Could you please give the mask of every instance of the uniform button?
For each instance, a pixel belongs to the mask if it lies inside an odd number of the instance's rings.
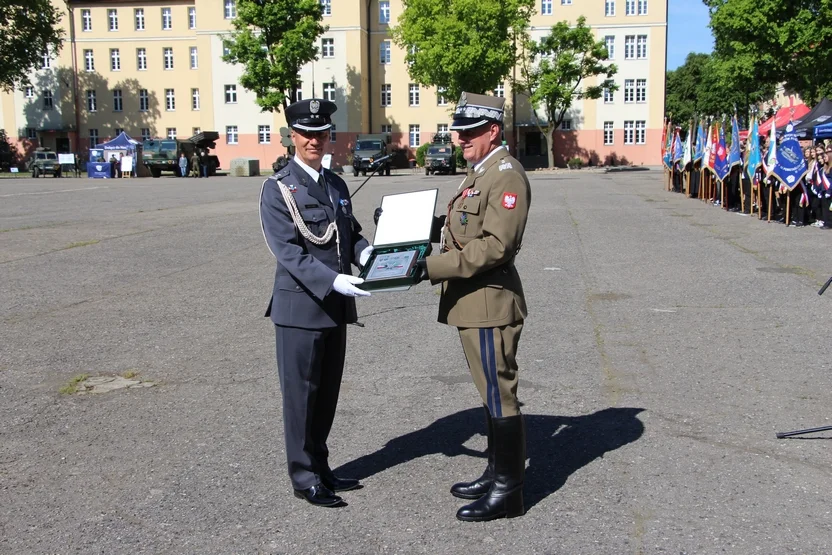
[[[467,209],[467,205],[463,205],[462,209],[463,207],[463,209]]]

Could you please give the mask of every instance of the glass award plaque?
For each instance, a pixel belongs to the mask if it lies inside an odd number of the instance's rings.
[[[430,235],[438,194],[438,188],[420,191],[382,196],[381,204],[382,212],[378,222],[373,242],[374,251],[360,275],[365,281],[359,287],[366,290],[379,291],[399,291],[406,290],[415,283],[416,262],[430,253]]]

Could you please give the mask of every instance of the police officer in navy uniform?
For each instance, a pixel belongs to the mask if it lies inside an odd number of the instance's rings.
[[[355,297],[370,295],[357,287],[364,281],[351,275],[351,264],[366,263],[372,250],[352,212],[348,190],[343,180],[322,166],[322,158],[330,137],[331,115],[337,109],[335,103],[320,99],[309,99],[292,104],[284,110],[297,153],[287,165],[263,183],[260,200],[260,217],[265,240],[277,263],[272,297],[266,312],[275,326],[277,363],[282,394],[285,441],[289,475],[297,497],[319,506],[336,506],[343,501],[335,492],[358,488],[359,480],[335,477],[330,467],[326,442],[335,416],[345,358],[346,325],[357,321]]]

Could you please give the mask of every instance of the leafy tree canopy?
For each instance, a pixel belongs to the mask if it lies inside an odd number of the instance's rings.
[[[619,89],[612,78],[617,72],[617,66],[607,62],[609,56],[604,41],[596,41],[591,28],[587,26],[585,18],[581,16],[573,27],[566,21],[561,21],[552,27],[551,33],[538,42],[529,39],[525,45],[525,53],[521,67],[521,77],[516,84],[518,89],[528,94],[532,107],[546,113],[546,125],[537,125],[546,138],[548,146],[549,166],[554,166],[552,143],[554,131],[562,122],[566,113],[576,100],[601,98],[605,88],[614,91]],[[585,80],[598,77],[591,86],[586,84]]]
[[[9,92],[29,82],[28,75],[33,69],[42,67],[44,53],[57,54],[62,45],[64,31],[58,27],[61,16],[60,12],[51,4],[50,0],[0,0],[0,54],[0,88]]]
[[[523,43],[535,0],[404,0],[404,11],[391,31],[394,42],[407,52],[406,58],[411,78],[423,85],[444,89],[447,98],[454,100],[464,91],[482,93],[492,90],[510,74],[517,61],[517,45]]]
[[[785,83],[786,88],[798,92],[807,103],[815,103],[821,96],[832,94],[832,0],[702,0],[709,8],[711,17],[710,24],[715,40],[715,52],[718,57],[733,64],[731,71],[740,71],[743,76],[770,85]]]
[[[316,59],[318,54],[317,41],[327,28],[321,24],[322,12],[319,0],[237,0],[237,16],[232,23],[235,30],[229,39],[223,40],[228,53],[222,57],[225,62],[245,65],[240,81],[241,85],[256,94],[258,104],[263,111],[275,111],[287,107],[298,84],[298,73],[304,65]]]

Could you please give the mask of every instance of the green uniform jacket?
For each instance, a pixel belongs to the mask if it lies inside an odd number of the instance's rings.
[[[531,200],[530,185],[522,166],[501,146],[502,152],[496,152],[484,162],[478,170],[468,175],[456,194],[449,203],[441,255],[427,257],[427,269],[432,284],[442,282],[439,315],[439,322],[463,328],[487,328],[509,325],[523,320],[527,314],[522,284],[514,264],[514,258],[521,244]]]

